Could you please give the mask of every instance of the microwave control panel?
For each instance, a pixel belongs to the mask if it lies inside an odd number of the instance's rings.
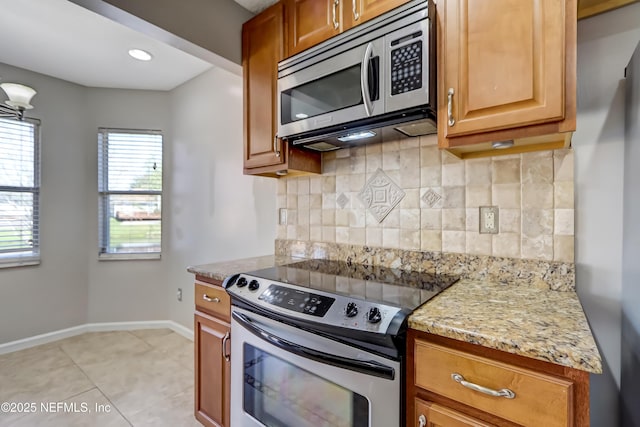
[[[422,88],[422,39],[410,44],[406,44],[391,51],[391,94],[396,95]]]

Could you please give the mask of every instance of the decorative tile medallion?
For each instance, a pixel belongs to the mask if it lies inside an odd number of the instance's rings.
[[[336,200],[336,201],[338,205],[343,210],[348,203],[349,201],[349,199],[344,193],[340,193],[340,194]]]
[[[433,207],[442,197],[441,195],[436,192],[432,189],[428,189],[422,197],[422,199],[429,207]]]
[[[358,194],[359,198],[371,214],[375,217],[378,222],[382,222],[391,211],[405,196],[405,192],[386,175],[382,170],[378,168],[364,186]]]

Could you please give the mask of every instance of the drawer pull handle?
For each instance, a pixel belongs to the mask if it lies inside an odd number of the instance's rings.
[[[508,399],[515,399],[515,394],[512,390],[508,389],[493,390],[476,384],[472,383],[466,381],[463,376],[457,373],[452,373],[451,378],[458,383],[467,388],[489,395],[496,397],[504,397]]]
[[[212,298],[207,295],[208,294],[203,294],[203,299],[206,301],[211,302],[218,303],[221,301],[220,298],[216,297]]]
[[[426,427],[426,417],[422,414],[421,414],[418,419],[419,423],[419,427]]]

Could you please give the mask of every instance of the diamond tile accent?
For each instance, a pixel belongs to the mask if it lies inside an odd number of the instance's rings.
[[[348,195],[347,197],[344,193],[340,193],[340,194],[336,200],[337,203],[340,208],[344,209],[347,204],[348,204],[349,200]]]
[[[405,192],[385,174],[382,170],[378,168],[366,183],[358,194],[359,198],[367,209],[376,219],[380,223],[405,196]]]
[[[422,199],[429,207],[433,207],[442,197],[441,195],[436,192],[432,189],[428,189],[422,197]]]

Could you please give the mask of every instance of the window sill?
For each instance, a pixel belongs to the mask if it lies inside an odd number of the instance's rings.
[[[130,253],[124,254],[108,253],[98,254],[98,261],[116,261],[139,260],[161,260],[161,253]]]
[[[28,256],[18,257],[0,256],[0,269],[39,265],[41,261],[39,256]]]

